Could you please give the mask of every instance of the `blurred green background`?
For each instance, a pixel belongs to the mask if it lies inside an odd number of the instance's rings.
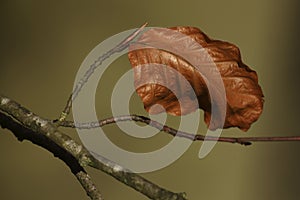
[[[137,27],[147,21],[150,26],[167,27],[181,25],[199,27],[211,37],[232,42],[240,48],[244,62],[257,71],[265,96],[265,105],[263,114],[247,133],[234,129],[225,130],[223,136],[277,136],[300,135],[299,120],[299,62],[298,38],[299,6],[296,1],[286,0],[218,1],[212,0],[168,1],[109,0],[111,1],[0,1],[1,30],[0,35],[0,92],[17,101],[41,116],[53,119],[57,117],[62,109],[72,88],[76,73],[82,61],[95,46],[110,36],[125,30]],[[198,159],[198,153],[201,143],[196,141],[183,156],[171,165],[161,170],[142,175],[161,186],[176,192],[186,191],[190,200],[202,199],[243,200],[287,199],[292,200],[299,199],[300,193],[299,187],[300,183],[299,160],[300,142],[256,143],[248,147],[238,145],[218,143],[211,153],[202,160]],[[49,152],[27,141],[20,143],[9,131],[0,129],[0,199],[75,199],[89,199],[69,169]],[[114,83],[130,66],[126,57],[122,57],[111,66],[100,83],[97,94],[97,111],[100,118],[110,116],[110,93]],[[105,198],[110,200],[123,199],[139,200],[147,198],[122,184],[100,171],[86,168]],[[141,151],[158,148],[172,138],[165,135],[159,135],[146,145],[137,139],[126,138],[115,125],[105,128],[113,141],[122,147],[132,150]],[[140,114],[145,114],[137,97],[133,95],[131,110]],[[78,141],[76,130],[62,129]],[[170,118],[169,125],[176,126],[176,119]]]

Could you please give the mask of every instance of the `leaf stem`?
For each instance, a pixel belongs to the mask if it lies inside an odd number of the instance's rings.
[[[132,33],[126,38],[113,48],[108,51],[102,55],[98,57],[85,73],[84,75],[79,81],[76,85],[73,91],[69,97],[67,101],[67,103],[64,109],[61,113],[59,119],[54,121],[63,122],[69,114],[72,106],[72,103],[76,98],[80,92],[83,87],[87,82],[97,68],[98,67],[107,59],[114,54],[118,52],[120,52],[127,48],[130,44],[139,34],[146,26],[148,23],[146,22],[139,28]]]

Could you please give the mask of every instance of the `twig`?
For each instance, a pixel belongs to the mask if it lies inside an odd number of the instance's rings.
[[[276,142],[281,141],[279,142],[290,141],[300,141],[300,136],[295,136],[273,137],[219,137],[207,136],[199,134],[194,134],[181,131],[175,129],[165,125],[146,117],[137,115],[124,115],[120,116],[112,117],[101,120],[97,122],[81,123],[75,123],[71,121],[65,121],[59,125],[61,126],[74,128],[84,129],[88,129],[100,127],[110,124],[118,122],[131,121],[141,122],[149,125],[157,129],[165,132],[173,136],[186,138],[195,141],[214,141],[232,143],[237,143],[243,145],[251,145],[251,142]]]
[[[131,34],[117,45],[99,57],[94,62],[87,71],[86,71],[84,75],[76,85],[75,88],[72,93],[69,97],[67,103],[58,120],[59,122],[64,121],[70,112],[71,107],[73,102],[83,87],[92,75],[98,66],[100,66],[102,63],[104,61],[115,53],[120,52],[127,48],[130,44],[138,35],[142,30],[146,27],[147,23],[145,23],[138,29]]]
[[[76,176],[79,181],[85,190],[89,197],[90,195],[91,199],[103,200],[103,196],[102,198],[100,191],[99,193],[96,187],[92,181],[90,176],[84,171],[79,171],[81,172],[76,173]]]
[[[20,131],[21,136],[17,138],[21,140],[34,133],[45,138],[53,143],[63,151],[62,154],[65,155],[65,152],[71,155],[81,167],[90,166],[100,170],[112,176],[116,179],[138,191],[151,199],[158,200],[186,200],[184,193],[174,193],[163,188],[162,188],[137,174],[133,173],[117,164],[104,158],[98,156],[96,160],[90,152],[84,147],[76,142],[71,138],[69,136],[58,130],[57,126],[49,120],[44,119],[33,113],[16,102],[4,96],[0,95],[0,124],[3,128],[7,128],[15,134],[15,128],[18,124],[24,130],[28,130],[31,132]],[[80,178],[77,179],[85,182],[89,180],[79,174]],[[86,191],[92,199],[94,194],[89,193],[89,190]],[[16,122],[11,126],[7,126],[11,121]],[[84,189],[94,188],[91,184]],[[33,139],[37,137],[36,135],[32,135]]]

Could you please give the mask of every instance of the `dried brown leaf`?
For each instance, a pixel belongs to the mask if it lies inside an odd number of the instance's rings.
[[[205,112],[205,122],[209,125],[211,129],[221,128],[238,127],[245,131],[249,129],[251,124],[259,118],[263,108],[263,94],[261,88],[258,84],[257,73],[242,62],[239,48],[230,43],[218,40],[211,39],[205,34],[197,28],[191,27],[174,27],[170,29],[190,37],[193,41],[202,46],[202,49],[197,49],[194,44],[175,35],[162,31],[165,29],[151,29],[143,33],[136,43],[131,45],[131,52],[128,54],[130,62],[134,68],[134,75],[136,91],[143,101],[145,109],[152,114],[157,114],[164,111],[172,115],[178,116],[188,114],[201,107]],[[206,61],[213,61],[221,75],[224,84],[226,95],[226,114],[224,124],[218,121],[211,121],[211,102],[207,84],[207,78],[202,70],[212,67],[209,65],[205,68]],[[200,68],[187,61],[186,57],[181,56],[180,51],[187,48],[191,49],[190,57],[194,58],[199,57],[204,68]],[[173,51],[170,51],[160,48],[161,44],[169,46]],[[200,54],[202,50],[206,50],[207,54]],[[162,106],[153,106],[158,104]]]

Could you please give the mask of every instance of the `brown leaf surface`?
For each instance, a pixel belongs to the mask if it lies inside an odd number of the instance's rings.
[[[234,45],[227,42],[211,39],[205,34],[197,28],[191,27],[174,27],[167,30],[174,30],[193,39],[187,40],[175,34],[171,34],[163,29],[151,29],[143,33],[136,43],[130,46],[131,51],[128,54],[130,63],[134,68],[134,81],[137,93],[141,98],[144,104],[145,109],[152,114],[157,114],[163,112],[178,116],[188,114],[199,108],[203,109],[205,113],[205,122],[210,125],[209,129],[237,127],[245,131],[249,129],[251,124],[259,118],[263,108],[263,94],[261,88],[258,84],[257,74],[242,62],[239,49]],[[213,69],[212,65],[206,64],[210,62],[215,64],[222,78],[224,84],[226,95],[226,107],[225,120],[224,124],[219,120],[211,121],[211,102],[207,84],[212,78],[206,76],[205,70]],[[196,58],[199,60],[202,66],[193,66],[189,61]],[[197,48],[194,43],[200,44],[202,49]],[[166,50],[166,46],[173,51]],[[217,100],[216,105],[220,108]],[[220,110],[219,119],[222,115]],[[153,106],[158,104],[162,106]]]

